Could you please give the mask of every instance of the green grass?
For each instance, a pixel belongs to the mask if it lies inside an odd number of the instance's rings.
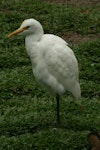
[[[96,131],[100,131],[100,90],[100,72],[99,74],[100,67],[100,41],[99,39],[83,42],[77,45],[71,45],[77,57],[79,62],[80,76],[80,81],[82,92],[82,102],[85,108],[82,112],[73,100],[72,96],[68,94],[62,97],[60,104],[60,108],[61,124],[58,129],[54,124],[56,120],[56,103],[53,97],[47,92],[36,82],[32,73],[31,64],[29,59],[26,54],[24,45],[24,41],[22,37],[15,37],[11,39],[8,39],[7,35],[12,31],[19,27],[20,24],[24,19],[33,17],[41,22],[43,25],[45,33],[53,33],[61,36],[65,32],[72,31],[70,32],[77,33],[87,36],[90,34],[98,35],[100,30],[99,21],[99,10],[98,12],[99,4],[94,6],[94,5],[83,7],[68,6],[64,5],[51,4],[37,0],[32,1],[32,0],[17,1],[7,0],[0,0],[0,27],[1,31],[0,38],[0,94],[0,150],[45,150],[86,150],[87,140],[87,134],[92,130]],[[88,9],[90,13],[88,14],[81,13]]]

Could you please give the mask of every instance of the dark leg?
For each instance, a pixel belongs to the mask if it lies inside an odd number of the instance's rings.
[[[59,95],[56,95],[57,107],[57,125],[61,124],[60,123],[60,119],[59,110]]]

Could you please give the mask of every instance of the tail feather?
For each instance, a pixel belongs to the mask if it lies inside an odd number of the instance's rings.
[[[80,101],[81,97],[81,91],[79,83],[78,82],[74,85],[73,86],[71,90],[71,92],[76,99],[76,101],[80,106],[81,104],[81,99]]]

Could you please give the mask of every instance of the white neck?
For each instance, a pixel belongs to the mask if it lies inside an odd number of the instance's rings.
[[[33,48],[33,45],[41,40],[42,37],[44,33],[43,34],[43,30],[40,30],[40,31],[32,33],[33,34],[30,34],[25,37],[25,44],[27,51],[32,48]]]
[[[40,33],[36,35],[37,34],[31,34],[26,36],[25,41],[26,51],[31,60],[32,63],[34,61],[33,65],[34,64],[35,66],[35,60],[38,56],[39,57],[38,53],[39,55],[39,50],[38,46],[40,43],[41,39],[43,35],[43,32]]]

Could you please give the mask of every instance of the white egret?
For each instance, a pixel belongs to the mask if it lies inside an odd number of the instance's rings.
[[[81,105],[80,99],[81,95],[81,93],[79,81],[79,76],[78,65],[77,60],[72,50],[68,47],[68,43],[67,43],[61,38],[55,35],[51,34],[44,34],[43,28],[41,24],[36,20],[32,18],[30,19],[28,19],[24,20],[19,28],[8,35],[10,37],[11,37],[17,34],[25,35],[25,44],[27,53],[31,60],[33,73],[36,79],[37,80],[47,89],[53,94],[56,96],[57,104],[57,121],[58,125],[60,121],[59,114],[59,96],[66,92],[67,91],[71,92],[74,97],[76,98],[76,102],[80,105]]]

